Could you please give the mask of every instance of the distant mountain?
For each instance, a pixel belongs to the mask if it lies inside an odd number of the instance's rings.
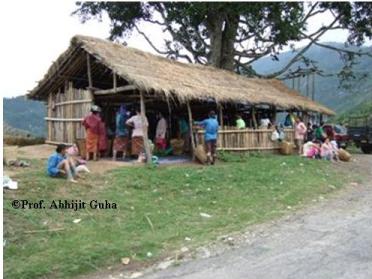
[[[367,116],[372,115],[372,100],[368,102],[365,102],[357,106],[352,108],[341,114],[337,116],[336,115],[335,121],[341,123],[348,123],[350,122],[350,118],[358,116]]]
[[[28,137],[32,134],[30,132],[23,130],[15,128],[14,128],[7,123],[5,122],[3,122],[3,135],[6,136],[11,136],[24,137]]]
[[[37,136],[38,137],[46,135],[46,124],[44,118],[46,115],[46,109],[44,103],[38,101],[28,100],[25,95],[12,98],[4,98],[3,101],[4,123],[4,134],[6,131],[6,129],[15,129],[15,131],[20,130],[24,133],[28,133],[33,136]]]
[[[343,112],[364,102],[372,99],[372,58],[361,57],[355,60],[359,63],[352,68],[357,76],[361,76],[365,73],[369,74],[366,79],[352,81],[348,89],[340,87],[340,83],[337,76],[327,77],[316,76],[315,87],[315,100],[331,108],[339,113]],[[312,46],[304,55],[311,60],[317,61],[317,66],[324,71],[325,74],[337,74],[341,69],[343,64],[338,53],[332,50],[316,46]],[[280,61],[273,61],[271,57],[266,57],[257,61],[253,64],[253,68],[259,73],[271,73],[281,69],[296,54],[291,51],[282,53],[278,57]],[[300,89],[304,95],[306,91],[306,78],[301,78]],[[335,43],[328,43],[328,45],[334,46],[340,48],[344,48],[343,44]],[[361,50],[365,52],[372,52],[372,47],[362,47]],[[297,69],[300,64],[296,63],[290,67],[293,70]],[[289,87],[292,87],[292,81],[285,81]],[[358,50],[359,48],[353,47],[352,50]]]
[[[349,89],[344,89],[339,87],[339,81],[336,76],[328,77],[316,77],[315,92],[315,100],[328,106],[341,114],[346,111],[351,112],[357,112],[362,108],[362,104],[372,101],[372,58],[364,58],[356,60],[360,62],[355,66],[354,71],[359,75],[366,73],[370,74],[367,78],[361,81],[355,80]],[[4,120],[10,127],[22,130],[34,136],[46,136],[46,125],[44,118],[46,115],[46,109],[43,102],[29,100],[24,96],[12,98],[4,98]],[[331,50],[315,46],[313,46],[305,54],[308,58],[318,62],[318,66],[326,73],[335,73],[339,72],[343,65],[338,54]],[[261,59],[253,64],[254,69],[259,73],[270,73],[282,68],[295,54],[289,51],[279,55],[279,61],[274,61],[269,57]],[[302,78],[301,87],[301,92],[306,93],[306,79]],[[332,43],[328,44],[338,47],[343,47],[343,44]],[[368,51],[372,52],[372,47],[367,48],[362,48],[363,51]],[[291,68],[298,69],[298,64],[294,64]],[[291,87],[291,81],[286,81],[287,85]]]

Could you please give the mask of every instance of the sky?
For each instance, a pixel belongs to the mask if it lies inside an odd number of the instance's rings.
[[[25,94],[36,86],[36,82],[42,78],[52,63],[69,46],[70,40],[76,34],[92,36],[105,39],[109,37],[109,19],[104,19],[103,23],[93,20],[81,25],[77,16],[70,16],[76,8],[75,1],[32,0],[34,1],[4,1],[1,6],[0,19],[1,42],[0,47],[0,75],[2,79],[0,86],[0,92],[3,97],[12,97]],[[157,54],[140,35],[134,33],[127,42],[129,46]],[[163,32],[149,24],[144,24],[143,28],[157,46],[162,46]],[[320,41],[326,42],[333,41],[344,42],[347,36],[346,31],[334,31],[326,34]],[[329,15],[321,15],[310,22],[309,31],[314,30],[332,19]],[[297,43],[295,47],[300,47],[306,43]]]

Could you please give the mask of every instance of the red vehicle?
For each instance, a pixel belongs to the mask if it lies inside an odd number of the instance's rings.
[[[350,136],[348,135],[346,127],[336,124],[324,124],[323,127],[324,132],[326,133],[328,137],[333,137],[336,141],[339,147],[346,149],[347,146],[349,141],[350,141]]]

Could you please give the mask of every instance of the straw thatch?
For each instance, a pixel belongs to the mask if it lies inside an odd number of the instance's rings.
[[[181,103],[190,100],[204,100],[209,97],[219,102],[247,102],[251,104],[268,104],[287,109],[295,109],[318,112],[326,114],[334,114],[333,111],[301,95],[285,86],[281,81],[251,78],[247,78],[229,71],[222,70],[209,66],[182,63],[154,55],[105,40],[84,36],[74,36],[71,41],[71,45],[67,51],[61,55],[38,85],[28,94],[32,98],[45,99],[50,92],[46,92],[47,86],[58,73],[59,65],[65,65],[77,49],[82,49],[94,56],[97,60],[110,69],[129,83],[146,92],[153,92],[159,96],[177,98]]]

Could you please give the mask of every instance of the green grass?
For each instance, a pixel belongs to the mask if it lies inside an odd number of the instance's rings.
[[[156,260],[183,246],[194,247],[215,239],[222,234],[243,229],[249,225],[277,217],[288,212],[288,206],[294,207],[341,187],[344,179],[342,175],[337,175],[328,161],[308,160],[292,156],[240,156],[238,160],[225,154],[224,160],[229,162],[210,167],[198,166],[174,166],[154,168],[139,167],[123,168],[87,178],[80,185],[69,185],[62,179],[52,179],[45,176],[42,162],[33,160],[33,166],[14,177],[19,183],[20,190],[4,193],[4,238],[8,241],[4,250],[4,273],[6,278],[28,279],[46,276],[57,278],[67,278],[119,263],[121,257],[131,257],[133,262],[143,262]],[[27,210],[13,209],[10,204],[13,199],[27,199],[34,202],[43,199],[48,202],[59,199],[104,200],[115,202],[119,208],[115,210],[41,210],[35,209]],[[45,230],[63,227],[63,231],[51,232],[24,233],[33,230]],[[199,213],[211,214],[212,218],[202,218]],[[79,224],[73,223],[73,219],[83,219]],[[147,252],[152,252],[152,258],[147,258]],[[185,241],[185,237],[190,237],[193,241]]]

